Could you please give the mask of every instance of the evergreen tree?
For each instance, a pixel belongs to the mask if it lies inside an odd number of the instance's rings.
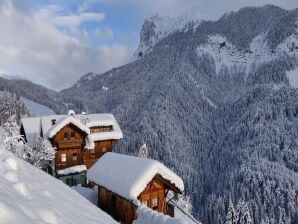
[[[233,205],[231,198],[229,200],[229,205],[227,214],[226,219],[226,220],[225,224],[237,224],[238,217]]]

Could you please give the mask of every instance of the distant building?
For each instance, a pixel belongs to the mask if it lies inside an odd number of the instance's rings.
[[[49,147],[52,147],[56,150],[55,159],[52,163],[52,174],[70,186],[80,184],[84,185],[86,182],[86,170],[92,166],[104,153],[112,151],[113,146],[118,140],[123,138],[122,132],[117,122],[112,114],[82,114],[76,115],[73,111],[69,111],[68,115],[53,115],[49,116],[25,118],[21,119],[21,127],[20,132],[29,144],[33,144],[37,137],[42,137],[48,143]]]
[[[130,224],[137,216],[136,210],[141,203],[156,211],[173,216],[174,216],[174,209],[167,198],[169,191],[176,193],[181,193],[184,189],[184,184],[180,177],[159,162],[154,160],[130,156],[113,153],[105,153],[87,172],[87,179],[98,186],[98,206],[120,222]]]

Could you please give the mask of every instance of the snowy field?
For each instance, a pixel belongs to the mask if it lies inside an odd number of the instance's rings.
[[[116,224],[116,222],[108,215],[92,204],[78,193],[67,186],[58,180],[18,158],[12,155],[5,150],[1,148],[0,153],[0,224],[39,224],[43,223],[52,224],[81,224],[85,223],[92,224]]]
[[[31,116],[40,116],[55,115],[56,113],[51,109],[43,105],[42,105],[30,100],[23,97],[20,97],[21,101],[23,102],[25,106],[29,111]]]

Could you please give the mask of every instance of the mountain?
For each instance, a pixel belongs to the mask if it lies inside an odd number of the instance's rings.
[[[16,79],[21,80],[27,80],[25,79],[20,76],[16,75],[12,75],[4,73],[2,73],[1,72],[0,77],[10,80],[18,80]]]
[[[63,113],[67,111],[67,108],[68,104],[65,104],[63,99],[59,98],[58,92],[56,92],[40,85],[34,83],[28,80],[18,79],[8,79],[0,77],[0,91],[4,91],[9,92],[15,94],[19,97],[22,97],[35,102],[36,103],[43,105],[50,108],[56,112],[57,113]]]
[[[136,154],[138,148],[144,144],[148,145],[150,157],[163,161],[167,166],[171,167],[183,177],[186,187],[186,193],[191,197],[193,205],[193,214],[204,223],[224,223],[228,207],[229,197],[235,205],[243,200],[247,205],[255,223],[277,223],[284,218],[284,223],[295,223],[298,219],[298,166],[297,162],[298,154],[297,130],[298,120],[298,90],[289,77],[298,66],[298,9],[289,11],[274,6],[269,5],[262,7],[250,7],[226,14],[217,21],[201,21],[197,23],[187,23],[183,29],[166,29],[158,32],[160,36],[156,37],[156,19],[145,21],[141,33],[141,42],[138,49],[146,49],[138,60],[105,73],[88,75],[82,78],[71,88],[64,90],[59,94],[65,99],[81,102],[85,111],[99,112],[103,111],[114,113],[120,122],[125,138],[116,150],[123,153]]]
[[[181,31],[185,31],[189,29],[193,29],[200,24],[202,20],[205,16],[198,13],[199,8],[195,8],[182,14],[175,18],[167,17],[161,17],[157,15],[145,20],[144,24],[143,24],[140,36],[140,43],[134,55],[136,59],[142,57],[149,52],[150,52],[155,45],[156,44],[165,37],[175,32]]]

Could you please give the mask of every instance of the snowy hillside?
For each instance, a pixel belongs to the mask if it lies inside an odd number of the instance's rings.
[[[36,224],[44,223],[53,224],[72,224],[77,223],[100,224],[116,224],[116,222],[109,216],[84,198],[78,193],[67,186],[58,180],[41,171],[20,159],[13,156],[1,148],[0,153],[0,224],[10,224],[14,223],[21,224]]]
[[[43,105],[36,103],[33,101],[27,99],[23,97],[21,97],[20,100],[22,101],[29,112],[31,116],[40,116],[55,115],[56,113],[51,109]]]

